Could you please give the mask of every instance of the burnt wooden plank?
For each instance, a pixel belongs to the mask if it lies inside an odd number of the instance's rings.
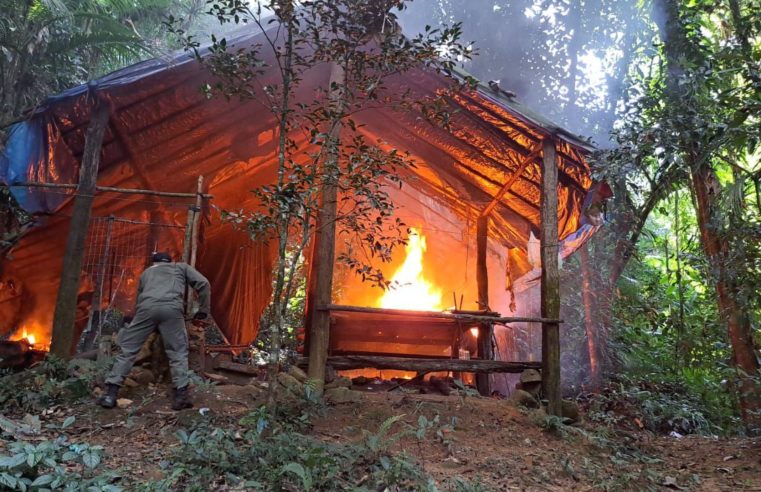
[[[332,356],[328,357],[327,363],[335,369],[340,370],[359,369],[363,368],[388,369],[422,372],[450,372],[497,373],[520,373],[527,369],[541,369],[541,362],[512,362],[472,359],[468,360],[464,359],[393,357],[369,355],[348,355],[344,356]],[[308,358],[300,358],[297,364],[303,366],[308,364]]]
[[[343,312],[350,312],[383,315],[394,316],[406,316],[410,318],[434,318],[455,320],[459,321],[490,322],[497,324],[520,322],[530,322],[541,323],[545,322],[564,323],[561,319],[553,318],[553,319],[541,317],[514,317],[492,316],[472,315],[447,312],[425,311],[419,311],[392,309],[387,309],[339,305],[331,304],[324,304],[317,307],[317,311]]]

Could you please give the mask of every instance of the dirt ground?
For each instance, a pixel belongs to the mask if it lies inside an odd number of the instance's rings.
[[[439,423],[422,443],[411,437],[395,445],[414,456],[439,483],[456,476],[479,481],[484,490],[660,490],[761,490],[761,439],[721,439],[689,436],[680,438],[653,435],[646,432],[616,431],[584,423],[554,432],[543,429],[544,415],[538,412],[520,409],[503,400],[466,396],[417,395],[386,392],[364,394],[361,402],[329,406],[314,422],[312,433],[324,441],[345,442],[361,439],[363,429],[373,432],[390,416],[403,415],[402,420],[416,429],[421,414],[430,421],[439,415]],[[155,480],[162,476],[159,464],[178,443],[175,432],[199,419],[214,418],[216,422],[233,424],[258,404],[252,396],[251,386],[225,385],[195,389],[196,408],[180,412],[171,411],[165,388],[135,388],[126,396],[133,401],[127,408],[107,410],[88,404],[69,409],[53,409],[43,418],[57,423],[70,415],[76,415],[75,424],[63,431],[72,439],[106,446],[105,465],[137,480]]]

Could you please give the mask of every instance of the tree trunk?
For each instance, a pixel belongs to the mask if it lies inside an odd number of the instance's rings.
[[[698,225],[700,231],[702,246],[710,267],[710,276],[715,284],[718,306],[721,318],[726,323],[728,336],[732,349],[732,362],[738,372],[741,414],[744,422],[749,428],[761,427],[761,387],[753,378],[759,378],[759,364],[752,341],[750,321],[739,302],[739,290],[733,279],[729,263],[731,246],[721,232],[722,223],[717,201],[721,188],[705,146],[705,142],[691,138],[682,138],[679,142],[681,151],[689,164]],[[674,0],[657,0],[654,5],[666,15],[658,22],[668,67],[667,92],[669,103],[674,108],[697,105],[694,95],[680,81],[689,64],[699,64],[704,55],[688,36],[681,19],[679,3]]]
[[[106,102],[99,101],[92,112],[85,140],[85,146],[80,167],[79,179],[65,252],[59,288],[56,301],[51,344],[51,353],[66,359],[70,358],[73,345],[74,323],[84,249],[95,191],[103,137],[109,120],[110,108]]]
[[[321,307],[330,304],[332,299],[337,209],[337,177],[339,136],[341,127],[339,122],[329,136],[327,161],[323,169],[323,182],[321,206],[318,216],[313,270],[314,278],[313,298],[309,302]],[[309,339],[309,360],[308,377],[315,382],[315,391],[319,394],[323,391],[329,346],[330,312],[312,309]],[[345,76],[343,67],[334,62],[331,67],[330,84],[332,101],[337,111],[343,112],[343,89]]]
[[[737,300],[739,296],[738,287],[734,282],[729,267],[729,243],[719,235],[715,225],[716,196],[712,191],[711,183],[719,182],[713,170],[707,166],[703,166],[692,171],[691,175],[697,204],[697,218],[704,252],[708,258],[717,293],[717,299],[720,315],[726,324],[728,335],[732,348],[732,361],[738,372],[741,410],[744,423],[752,427],[761,427],[761,387],[753,378],[757,378],[761,375],[753,341],[750,320]]]
[[[587,349],[590,367],[590,389],[593,391],[599,391],[600,387],[601,377],[599,363],[599,354],[597,330],[595,324],[593,295],[591,289],[591,274],[589,266],[589,259],[588,246],[586,243],[579,249],[582,281],[582,299],[584,314],[584,323],[587,342]]]

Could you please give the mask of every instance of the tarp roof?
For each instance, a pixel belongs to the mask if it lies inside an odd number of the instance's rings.
[[[178,53],[171,57],[144,61],[50,98],[10,130],[9,140],[0,161],[0,178],[8,184],[31,181],[75,184],[90,112],[87,94],[94,89],[111,101],[113,109],[104,141],[99,178],[100,185],[187,192],[194,190],[197,175],[204,175],[219,208],[236,209],[254,205],[249,189],[273,180],[275,165],[275,124],[273,116],[257,101],[208,100],[198,88],[210,78],[189,53]],[[411,153],[419,165],[405,177],[405,182],[468,219],[489,202],[526,156],[548,136],[556,138],[559,154],[559,231],[568,255],[594,228],[586,223],[581,209],[593,182],[584,155],[592,149],[587,142],[536,114],[504,94],[480,83],[476,90],[446,96],[454,112],[450,130],[436,127],[417,114],[396,112],[389,108],[374,108],[356,116],[367,136]],[[248,246],[242,235],[213,220],[206,229],[206,243],[199,268],[215,283],[216,313],[233,341],[249,341],[269,294],[269,252],[264,246]],[[537,159],[521,176],[494,212],[490,234],[505,246],[526,258],[530,233],[539,231],[540,163]],[[4,267],[23,277],[38,297],[45,290],[55,293],[67,218],[47,219],[15,249],[13,261],[5,260]],[[105,196],[96,201],[93,216],[115,215],[183,224],[185,211],[159,203]],[[446,90],[450,83],[444,75],[421,69],[394,78],[390,89],[410,89],[415,97],[428,97]],[[16,187],[12,191],[22,205],[31,212],[65,214],[70,206],[70,195]],[[316,88],[328,85],[327,67],[317,67],[306,74],[295,97],[305,101],[314,97]],[[230,45],[249,46],[262,42],[261,33],[251,32],[232,39]],[[275,73],[265,73],[264,80],[274,79]],[[306,143],[303,136],[294,135],[295,140]]]

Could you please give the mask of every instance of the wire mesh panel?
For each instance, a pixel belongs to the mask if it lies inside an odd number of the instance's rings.
[[[90,320],[84,330],[87,335],[84,339],[93,339],[102,330],[104,322],[108,324],[114,319],[121,320],[122,314],[133,314],[139,278],[144,269],[150,264],[151,254],[155,251],[168,251],[177,262],[181,259],[186,225],[145,222],[110,216],[91,218],[83,261],[80,296],[91,299]]]

